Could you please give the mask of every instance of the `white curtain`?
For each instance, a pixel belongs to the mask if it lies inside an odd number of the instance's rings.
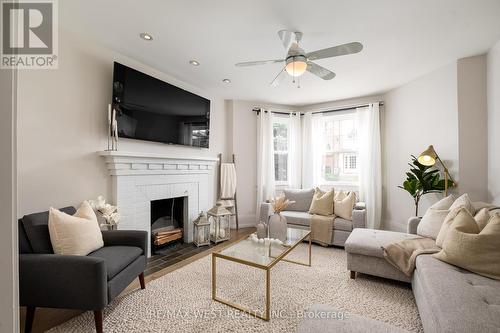
[[[289,172],[290,172],[289,179],[289,187],[296,189],[301,188],[301,181],[302,173],[301,175],[302,163],[302,147],[301,118],[300,113],[290,113],[289,118],[289,143],[288,152],[289,154],[288,163],[290,163]]]
[[[273,128],[273,116],[271,112],[265,112],[265,110],[261,110],[258,116],[257,135],[257,202],[256,200],[257,207],[256,211],[259,218],[260,214],[260,204],[264,201],[269,199],[274,196],[275,182],[274,151]]]
[[[303,120],[303,129],[302,134],[303,138],[302,149],[302,189],[311,188],[315,186],[319,186],[321,184],[322,172],[322,161],[325,149],[325,132],[322,126],[323,122],[321,121],[322,114],[304,113]]]
[[[360,200],[366,202],[367,218],[367,228],[379,229],[381,221],[382,197],[381,153],[380,136],[379,103],[369,104],[369,107],[358,108],[356,112],[359,149],[359,192]]]

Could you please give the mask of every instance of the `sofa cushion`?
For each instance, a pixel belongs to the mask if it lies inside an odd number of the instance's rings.
[[[138,247],[130,246],[107,246],[99,249],[89,254],[88,256],[91,257],[101,258],[105,260],[105,265],[107,273],[107,277],[108,281],[110,280],[136,259],[143,253],[142,249]]]
[[[285,189],[283,191],[286,199],[290,200],[295,202],[291,204],[287,207],[287,211],[297,211],[306,212],[309,210],[315,191],[314,189]]]
[[[22,220],[23,226],[32,249],[34,253],[45,254],[49,254],[53,253],[48,226],[49,211],[44,211],[46,212],[35,213],[23,216]],[[77,211],[74,207],[66,207],[59,210],[63,212],[72,215]]]
[[[397,232],[359,228],[355,228],[351,233],[345,244],[345,251],[349,253],[384,258],[382,247],[394,242],[400,241],[405,239],[420,238],[420,236]]]
[[[281,215],[285,217],[287,221],[287,223],[292,224],[306,226],[310,226],[310,222],[312,217],[312,215],[307,212],[290,211],[286,210],[288,211],[283,211],[282,210]]]
[[[500,332],[500,281],[493,280],[445,263],[429,255],[419,255],[416,260],[416,268],[413,279],[413,283],[418,283],[423,293],[416,295],[425,299],[425,305],[429,308],[424,311],[434,318],[422,318],[422,320],[430,320],[438,325],[435,332]]]
[[[337,216],[334,220],[334,228],[335,230],[352,231],[353,227],[353,225],[352,221],[348,220],[338,217]]]

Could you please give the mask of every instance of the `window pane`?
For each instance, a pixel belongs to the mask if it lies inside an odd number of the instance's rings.
[[[274,155],[275,169],[275,180],[278,181],[287,181],[288,167],[288,154],[279,153],[275,153]]]
[[[288,149],[288,129],[286,124],[282,123],[274,123],[273,126],[274,146],[274,150],[277,151],[287,151]]]
[[[323,179],[326,181],[338,181],[339,179],[339,165],[338,167],[339,159],[339,154],[337,153],[329,153],[324,155],[323,160]]]
[[[354,182],[358,181],[358,165],[357,154],[358,150],[355,114],[344,114],[342,115],[334,115],[325,117],[322,128],[324,132],[325,141],[324,146],[325,150],[323,155],[322,164],[322,177],[325,182],[333,182],[337,181],[344,182]]]

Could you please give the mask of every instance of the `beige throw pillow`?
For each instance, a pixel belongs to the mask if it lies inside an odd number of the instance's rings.
[[[455,200],[451,206],[449,208],[450,211],[455,209],[461,206],[465,207],[469,212],[472,216],[473,215],[475,214],[475,210],[472,202],[469,197],[467,193],[465,193]]]
[[[80,255],[84,256],[100,248],[104,245],[101,231],[95,213],[88,202],[84,201],[73,216],[67,214],[51,207],[49,210],[49,220],[48,225],[50,237],[54,253],[66,255]]]
[[[465,208],[472,216],[475,214],[475,210],[471,201],[467,193],[465,193],[455,200],[449,208],[449,212],[442,224],[440,228],[439,232],[436,238],[436,244],[441,248],[446,235],[446,233],[453,220],[461,208]]]
[[[352,220],[352,212],[354,208],[356,202],[356,198],[354,192],[349,191],[347,192],[343,191],[339,191],[335,193],[334,204],[334,214],[337,216],[347,220]]]
[[[309,214],[314,214],[327,216],[328,215],[332,215],[334,210],[333,203],[334,191],[333,189],[327,192],[323,191],[318,188],[316,188],[309,210]]]
[[[484,229],[484,228],[487,224],[491,216],[488,208],[484,208],[480,210],[479,210],[474,217],[474,219],[476,222],[478,226],[480,231]]]
[[[449,229],[454,219],[463,207],[461,206],[454,209],[449,211],[450,212],[446,215],[445,219],[440,228],[440,230],[436,238],[436,244],[437,246],[442,247],[444,240]]]
[[[500,214],[494,214],[481,232],[475,220],[467,209],[462,208],[456,216],[447,234],[441,252],[432,255],[438,259],[486,277],[500,280],[500,246]]]
[[[417,234],[420,236],[429,238],[436,239],[439,233],[441,226],[449,212],[449,209],[455,200],[454,195],[450,195],[431,205],[423,216],[417,228]]]

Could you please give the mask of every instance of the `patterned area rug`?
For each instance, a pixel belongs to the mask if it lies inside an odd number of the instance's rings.
[[[423,331],[413,295],[409,285],[363,275],[354,280],[350,279],[346,267],[346,254],[342,249],[313,246],[312,268],[285,262],[278,263],[271,271],[271,320],[267,322],[247,315],[211,299],[211,256],[207,256],[147,284],[146,289],[133,291],[114,300],[104,311],[104,328],[105,332],[254,332],[258,331],[279,332],[294,332],[304,315],[304,310],[314,304],[326,304],[340,311],[364,316],[391,324],[410,331],[419,332]],[[265,271],[218,259],[217,270],[218,296],[258,310],[264,310],[265,290]],[[53,329],[49,332],[94,332],[93,312],[87,312]],[[307,244],[301,244],[289,255],[290,259],[306,261],[307,256]]]

